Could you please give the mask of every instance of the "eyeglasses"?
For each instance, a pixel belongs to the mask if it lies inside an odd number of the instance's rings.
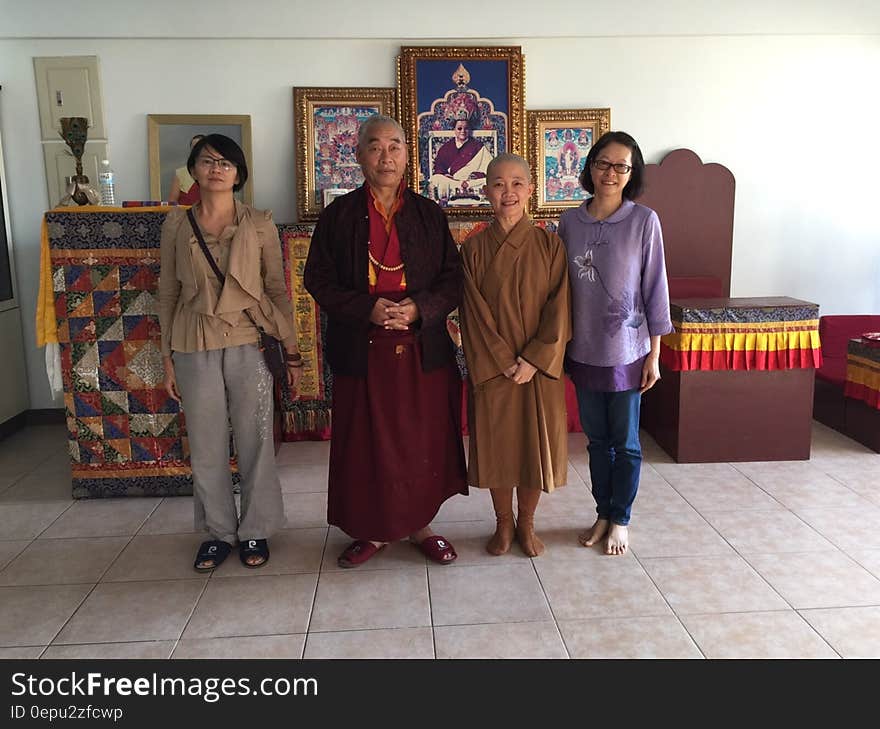
[[[619,174],[627,174],[633,169],[632,166],[624,163],[612,163],[606,160],[594,160],[591,165],[599,171],[606,171],[612,168]]]
[[[197,164],[205,170],[209,170],[216,166],[223,172],[229,172],[236,169],[236,165],[228,160],[220,158],[215,158],[207,156],[202,156],[197,159]]]

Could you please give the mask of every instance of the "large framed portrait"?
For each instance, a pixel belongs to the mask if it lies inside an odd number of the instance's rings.
[[[602,135],[610,130],[610,108],[595,109],[527,111],[529,163],[535,177],[530,212],[534,217],[555,217],[565,210],[580,205],[587,196],[579,181],[590,148]]]
[[[410,157],[408,175],[411,188],[437,202],[451,214],[484,215],[492,209],[485,194],[486,168],[493,157],[502,152],[523,153],[523,57],[519,46],[504,47],[402,47],[397,63],[400,120],[409,140]]]
[[[359,125],[368,118],[378,113],[396,118],[395,88],[294,87],[294,121],[295,125],[297,214],[299,222],[316,220],[324,207],[334,198],[360,186],[365,181],[355,157]]]
[[[186,167],[194,135],[222,134],[234,140],[241,148],[248,165],[249,178],[236,197],[246,203],[253,204],[253,183],[254,175],[252,150],[251,117],[247,115],[183,115],[149,114],[148,119],[148,136],[150,184],[150,195],[153,200],[166,201],[176,179],[182,194],[193,184]]]

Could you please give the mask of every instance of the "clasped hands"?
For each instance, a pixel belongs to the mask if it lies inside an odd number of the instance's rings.
[[[417,304],[412,299],[408,297],[398,302],[379,297],[375,303],[369,319],[372,323],[390,330],[408,330],[410,325],[417,321],[420,315]]]
[[[538,369],[532,365],[521,357],[517,357],[517,363],[509,367],[503,374],[517,384],[525,384],[531,381]]]

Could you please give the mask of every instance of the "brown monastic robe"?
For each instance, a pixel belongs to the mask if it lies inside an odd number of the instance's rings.
[[[567,482],[567,436],[563,363],[566,344],[571,337],[570,294],[565,247],[559,236],[534,226],[526,215],[507,235],[497,221],[465,242],[461,250],[465,275],[464,296],[460,314],[463,345],[469,373],[469,425],[470,437],[468,483],[472,486],[494,488],[529,487],[549,492]],[[515,364],[518,355],[539,369],[529,384],[519,385],[504,376],[504,371]]]

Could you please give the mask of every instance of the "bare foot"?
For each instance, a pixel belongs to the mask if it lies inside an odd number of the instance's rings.
[[[579,535],[579,541],[582,546],[586,547],[590,547],[596,544],[604,538],[609,526],[609,521],[598,517],[594,524],[585,532]]]
[[[535,533],[533,521],[521,517],[516,526],[516,537],[521,547],[527,556],[532,557],[537,557],[542,555],[545,550],[545,546]]]
[[[486,545],[486,551],[495,556],[499,556],[508,552],[510,548],[515,535],[515,528],[512,513],[509,518],[501,517],[497,518],[497,523],[496,530],[493,536]]]
[[[628,545],[628,530],[626,526],[616,524],[612,524],[609,531],[605,549],[606,555],[622,555],[627,551]]]

